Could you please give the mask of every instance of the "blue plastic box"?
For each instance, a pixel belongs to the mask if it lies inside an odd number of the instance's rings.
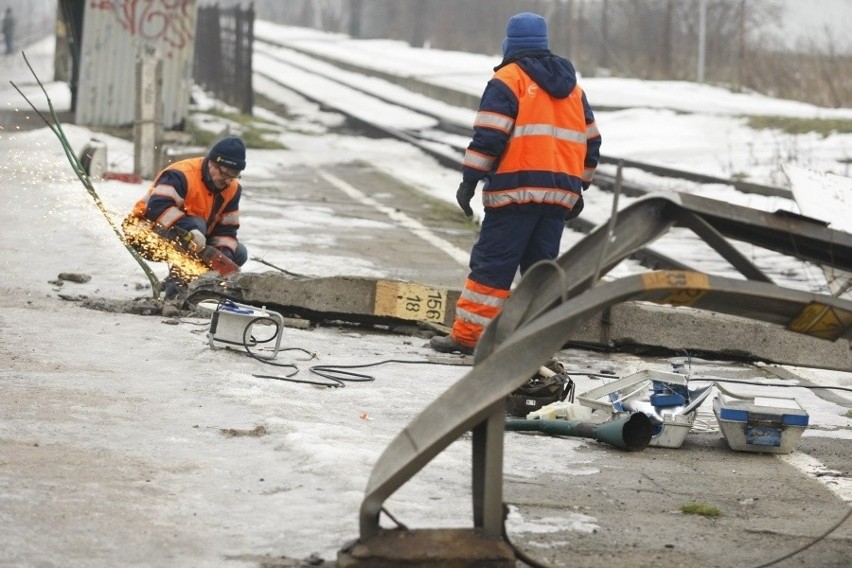
[[[795,399],[772,397],[741,397],[720,392],[713,401],[713,410],[722,433],[731,449],[738,451],[787,454],[793,451],[801,435],[810,423],[808,414]]]

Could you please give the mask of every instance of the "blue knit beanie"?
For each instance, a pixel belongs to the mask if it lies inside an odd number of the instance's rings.
[[[548,36],[546,20],[540,15],[528,12],[524,12],[511,17],[508,21],[506,29],[506,37],[503,42],[503,51],[504,57],[511,53],[522,51],[548,49]]]
[[[245,157],[246,155],[246,149],[244,143],[240,138],[231,136],[223,139],[216,143],[211,149],[208,154],[208,159],[223,166],[241,171],[245,169],[246,165]]]

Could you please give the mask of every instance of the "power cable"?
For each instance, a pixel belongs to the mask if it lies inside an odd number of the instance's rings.
[[[299,367],[292,363],[281,363],[272,361],[257,354],[252,348],[276,340],[281,330],[281,322],[269,316],[259,316],[251,319],[247,322],[242,332],[241,341],[231,341],[219,338],[214,341],[227,345],[240,346],[245,350],[246,355],[265,364],[281,368],[291,369],[291,372],[283,376],[260,374],[253,374],[254,377],[259,378],[334,388],[345,387],[347,382],[371,382],[376,380],[374,376],[353,371],[355,369],[363,369],[392,363],[401,364],[455,365],[451,363],[443,363],[438,361],[389,359],[370,363],[350,365],[314,365],[308,368],[310,372],[327,380],[319,381],[293,378],[300,372]],[[271,324],[275,330],[269,337],[258,339],[251,335],[252,327],[257,324]],[[309,361],[316,358],[316,354],[306,349],[298,347],[278,349],[275,351],[300,351],[310,356],[304,361]],[[216,311],[229,300],[218,301]]]
[[[151,285],[154,299],[158,299],[161,289],[161,283],[150,267],[136,250],[127,243],[122,232],[113,220],[92,183],[90,178],[77,157],[66,137],[52,102],[44,86],[32,67],[24,52],[22,52],[23,59],[39,86],[47,101],[52,122],[33,104],[14,82],[10,81],[10,83],[48,127],[58,138],[65,154],[75,173],[116,235],[147,276]]]
[[[751,568],[767,568],[796,555],[825,539],[842,525],[852,514],[851,507],[842,518],[823,533],[808,543],[780,557]],[[692,377],[691,380],[729,383],[746,384],[755,386],[780,387],[786,388],[797,387],[813,389],[829,389],[847,391],[852,391],[851,388],[836,386],[789,384],[763,383],[764,382],[730,379],[704,379]],[[518,560],[533,568],[551,568],[550,566],[531,557],[510,540],[507,530],[504,516],[503,529],[503,537],[505,541],[512,549]],[[686,352],[689,375],[692,371],[692,357],[690,353]],[[616,378],[611,375],[601,375],[610,378]],[[565,373],[569,374],[583,374],[581,373]]]
[[[348,369],[361,369],[394,363],[399,364],[423,364],[456,366],[452,363],[447,363],[425,360],[405,360],[389,359],[370,363],[355,365],[315,365],[308,368],[310,372],[326,379],[328,382],[311,381],[306,379],[296,379],[292,378],[298,371],[298,366],[286,364],[277,364],[277,366],[283,366],[295,368],[295,372],[284,377],[257,374],[253,374],[254,377],[324,386],[334,388],[345,387],[347,382],[375,382],[375,377],[371,375],[349,371]],[[267,364],[275,364],[270,361],[255,357],[257,359]]]
[[[802,388],[816,390],[822,389],[852,392],[852,388],[849,387],[822,385],[788,384],[770,383],[766,383],[755,381],[732,379],[704,378],[696,378],[694,377],[690,380],[698,381],[702,381],[739,384],[755,386],[779,388]]]
[[[767,568],[792,557],[802,552],[823,540],[845,523],[852,515],[852,508],[849,508],[844,516],[820,535],[804,545],[784,555],[759,565],[750,568]],[[532,568],[551,568],[550,566],[534,559],[512,542],[506,529],[505,517],[509,511],[504,502],[504,510],[506,511],[502,528],[502,534],[503,538],[513,551],[518,559]]]
[[[502,536],[505,541],[513,551],[517,559],[532,568],[551,568],[550,565],[542,563],[528,555],[528,554],[512,542],[507,532],[505,520],[508,515],[508,507],[504,502],[504,518],[502,526]]]
[[[852,514],[852,508],[849,508],[844,516],[837,522],[822,534],[805,545],[769,562],[752,567],[753,568],[767,568],[791,557],[801,552],[823,540],[843,524]]]
[[[692,355],[689,351],[684,350],[689,371],[687,374],[690,378],[690,380],[712,382],[741,384],[755,386],[759,386],[785,388],[803,388],[815,390],[837,390],[841,391],[852,392],[852,388],[839,386],[821,385],[791,384],[787,384],[769,383],[737,379],[704,378],[692,377]]]

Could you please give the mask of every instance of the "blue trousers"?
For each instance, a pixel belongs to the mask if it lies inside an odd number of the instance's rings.
[[[519,268],[522,275],[534,264],[542,260],[553,260],[558,256],[560,243],[565,224],[563,217],[549,212],[487,209],[482,223],[479,237],[471,252],[469,279],[484,285],[505,290],[509,290]]]

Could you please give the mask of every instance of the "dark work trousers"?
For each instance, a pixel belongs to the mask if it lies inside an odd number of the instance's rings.
[[[495,288],[509,290],[518,268],[522,275],[535,263],[542,260],[553,260],[558,256],[561,238],[565,224],[564,218],[551,212],[488,209],[485,214],[481,227],[479,238],[471,251],[469,278],[477,283]]]

